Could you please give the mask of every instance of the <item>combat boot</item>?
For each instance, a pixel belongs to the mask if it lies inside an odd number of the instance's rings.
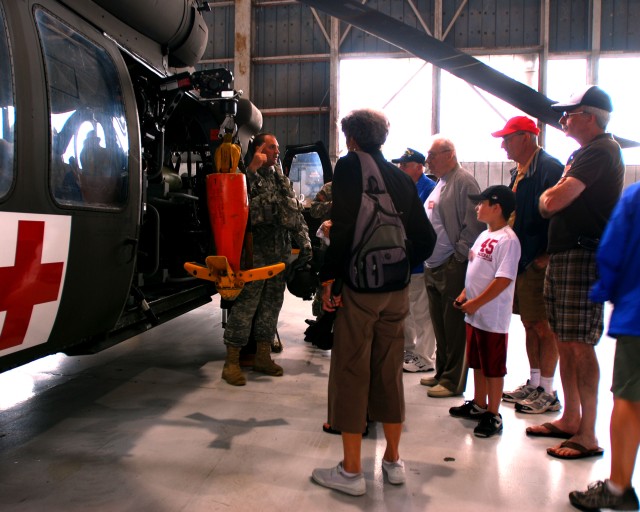
[[[222,379],[226,381],[229,384],[235,386],[242,386],[246,384],[246,378],[242,372],[239,364],[240,348],[228,345],[227,346],[227,354],[222,373]]]
[[[252,370],[272,376],[283,376],[283,368],[272,361],[270,356],[271,350],[271,341],[258,341],[255,362]]]

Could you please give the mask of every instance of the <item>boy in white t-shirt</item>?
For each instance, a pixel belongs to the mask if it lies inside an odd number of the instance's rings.
[[[475,399],[465,402],[462,406],[450,408],[451,416],[480,420],[473,433],[479,437],[490,437],[503,431],[502,418],[498,411],[501,400],[506,372],[507,343],[515,286],[521,250],[518,238],[507,222],[515,207],[515,194],[505,185],[490,186],[479,195],[469,195],[470,200],[478,202],[476,209],[478,220],[486,223],[488,228],[479,235],[470,251],[464,289],[456,299],[453,305],[465,313],[467,340],[466,353],[469,366],[474,370]]]

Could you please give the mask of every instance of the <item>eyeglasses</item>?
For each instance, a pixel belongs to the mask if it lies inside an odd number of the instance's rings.
[[[563,112],[562,113],[562,117],[569,117],[577,115],[586,114],[590,114],[587,112],[582,111],[578,112],[569,112],[565,111]]]
[[[440,154],[441,154],[453,151],[450,149],[447,149],[439,151],[433,152],[435,151],[429,151],[427,154],[427,158],[432,158]]]

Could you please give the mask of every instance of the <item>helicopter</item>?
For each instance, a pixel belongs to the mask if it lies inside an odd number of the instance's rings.
[[[215,282],[195,278],[183,269],[185,261],[202,261],[215,252],[206,188],[207,177],[214,172],[214,156],[226,133],[230,143],[243,152],[262,125],[261,112],[235,89],[231,72],[223,68],[193,71],[207,44],[207,28],[201,12],[207,3],[193,0],[140,1],[112,0],[1,0],[0,5],[0,372],[56,352],[74,355],[97,352],[209,302],[217,291]]]

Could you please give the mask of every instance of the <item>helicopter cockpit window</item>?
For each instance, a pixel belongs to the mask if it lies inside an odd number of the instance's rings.
[[[0,9],[0,126],[0,198],[4,197],[10,189],[14,178],[14,138],[15,118],[13,77],[7,39],[7,35],[5,21],[2,9]]]
[[[289,178],[295,191],[299,196],[300,201],[306,206],[309,206],[323,185],[323,167],[318,153],[313,152],[295,155],[292,162],[289,173]]]
[[[122,91],[115,64],[104,49],[42,10],[37,10],[36,20],[45,58],[51,115],[51,158],[50,181],[52,193],[57,203],[66,206],[83,206],[109,208],[118,208],[126,202],[128,187],[128,157],[129,145]]]

